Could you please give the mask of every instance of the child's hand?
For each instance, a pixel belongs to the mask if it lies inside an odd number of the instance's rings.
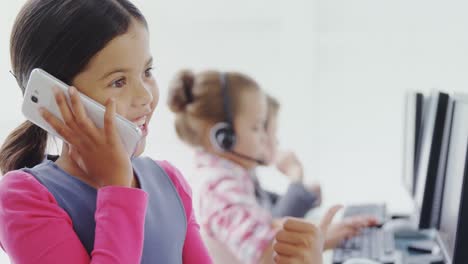
[[[362,228],[364,228],[377,225],[377,221],[374,217],[360,216],[356,216],[358,217],[353,217],[345,219],[341,222],[330,226],[326,235],[325,249],[332,249],[336,247],[345,240],[352,237],[358,235]]]
[[[288,219],[287,217],[283,217],[285,218],[281,218],[273,219],[272,223],[272,227],[275,229],[282,229],[284,224]]]
[[[322,256],[325,240],[325,235],[332,220],[337,211],[342,207],[336,206],[330,209],[322,220],[321,224],[318,226],[304,220],[295,218],[289,218],[285,221],[281,230],[277,234],[275,238],[276,240],[273,248],[276,254],[274,258],[275,263],[280,264],[286,263],[309,264],[322,264]]]
[[[61,112],[64,122],[61,121],[48,111],[44,109],[42,113],[43,117],[68,143],[70,156],[90,178],[89,180],[101,187],[111,185],[130,186],[133,178],[133,174],[131,162],[118,134],[114,122],[116,113],[116,106],[114,100],[108,100],[104,119],[104,128],[100,129],[89,119],[79,97],[78,93],[74,87],[69,89],[71,105],[69,105],[63,92],[55,90],[55,98]]]
[[[284,152],[284,151],[278,154],[276,158],[275,164],[279,171],[280,171],[291,179],[291,181],[296,182],[302,182],[303,176],[303,168],[302,164],[294,152],[288,151]]]

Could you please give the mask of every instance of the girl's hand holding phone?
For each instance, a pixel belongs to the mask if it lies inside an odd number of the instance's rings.
[[[44,108],[41,108],[42,116],[59,134],[68,144],[69,153],[71,157],[80,167],[84,171],[93,179],[89,179],[94,182],[100,187],[111,185],[116,185],[130,187],[133,179],[133,172],[130,159],[121,141],[115,125],[116,105],[114,99],[109,99],[105,105],[104,126],[102,129],[96,127],[96,126],[87,115],[79,96],[78,92],[75,87],[70,87],[69,92],[71,105],[68,104],[64,93],[58,89],[54,89],[55,99],[62,115],[64,121],[63,122]]]

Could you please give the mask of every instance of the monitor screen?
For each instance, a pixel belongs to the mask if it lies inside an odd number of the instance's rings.
[[[440,170],[442,162],[446,162],[443,157],[445,144],[444,146],[443,142],[448,142],[448,136],[446,123],[447,111],[449,104],[449,98],[447,94],[437,92],[433,92],[430,97],[427,106],[422,129],[419,162],[417,169],[417,174],[415,194],[416,217],[420,228],[429,228],[433,227],[433,206],[437,199],[436,191],[438,182],[442,182],[437,180],[439,175],[443,175]]]
[[[404,123],[403,162],[403,180],[404,186],[409,193],[414,197],[416,167],[419,153],[418,148],[420,145],[420,136],[422,123],[423,103],[424,97],[422,93],[414,92],[408,92],[406,95]]]
[[[452,124],[449,143],[445,180],[444,193],[443,191],[440,225],[440,236],[449,258],[452,260],[454,255],[459,215],[460,204],[464,174],[467,148],[468,142],[468,101],[462,102],[457,100],[454,104]]]

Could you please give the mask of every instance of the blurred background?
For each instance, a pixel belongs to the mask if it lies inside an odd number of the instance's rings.
[[[155,61],[155,73],[161,93],[160,103],[153,119],[146,155],[159,159],[167,159],[179,168],[190,181],[192,154],[177,138],[173,126],[173,117],[166,105],[167,86],[172,77],[179,69],[186,68],[195,70],[214,69],[241,71],[255,78],[267,92],[277,97],[281,103],[279,135],[281,147],[295,151],[303,162],[306,170],[306,181],[319,181],[322,185],[325,206],[334,203],[387,202],[390,207],[408,211],[412,204],[402,186],[404,97],[407,90],[429,91],[436,88],[447,92],[468,91],[468,21],[466,1],[404,0],[331,0],[327,1],[311,0],[249,0],[227,1],[213,0],[181,1],[138,0],[134,1],[146,16],[150,26],[151,44]],[[0,143],[18,125],[24,120],[20,110],[22,99],[20,91],[9,71],[9,36],[16,15],[25,0],[5,1],[0,9],[0,76],[1,84],[0,107]],[[275,175],[268,180],[268,185],[278,189],[282,188],[282,179]],[[0,261],[7,261],[6,257],[0,256]]]

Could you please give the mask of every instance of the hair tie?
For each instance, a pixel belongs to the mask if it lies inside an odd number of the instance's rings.
[[[194,100],[193,94],[191,89],[193,85],[191,80],[189,80],[186,78],[184,78],[183,81],[183,86],[186,99],[188,104],[193,102]]]

